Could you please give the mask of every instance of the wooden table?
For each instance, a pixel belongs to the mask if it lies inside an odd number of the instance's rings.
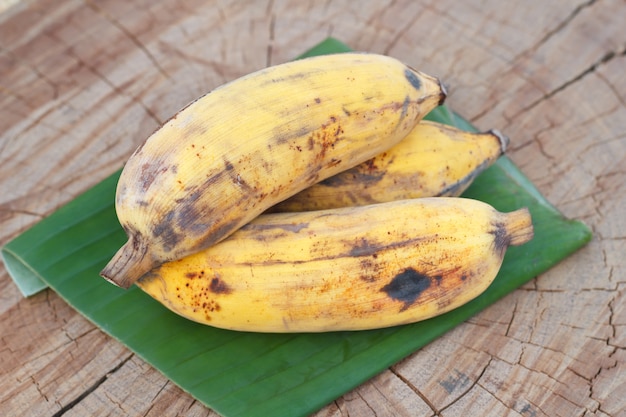
[[[550,201],[569,217],[584,220],[593,229],[594,239],[588,246],[477,316],[321,410],[318,416],[626,416],[626,185],[626,5],[625,0],[492,2],[475,1],[226,1],[24,0],[0,14],[0,244],[3,244],[118,169],[136,146],[167,118],[192,99],[222,83],[265,66],[286,61],[331,34],[356,49],[392,55],[447,81],[450,93],[447,103],[481,129],[498,128],[511,137],[510,157]],[[25,300],[2,265],[0,269],[0,416],[215,416],[124,347],[100,331],[49,290]]]

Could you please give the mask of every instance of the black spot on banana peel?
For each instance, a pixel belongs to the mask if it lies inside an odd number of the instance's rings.
[[[419,90],[421,87],[421,82],[418,77],[415,76],[414,71],[411,70],[407,68],[405,71],[405,75],[410,84],[414,86],[415,89]]]
[[[261,332],[314,332],[379,328],[415,322],[445,313],[475,298],[488,287],[498,272],[507,246],[523,244],[532,238],[533,228],[529,210],[521,209],[508,213],[500,213],[484,202],[461,198],[435,197],[308,212],[263,214],[216,245],[174,262],[168,262],[156,268],[136,283],[140,288],[178,314],[201,323],[226,329]]]
[[[218,243],[273,205],[322,180],[352,167],[381,153],[404,138],[422,118],[445,98],[445,91],[437,79],[413,70],[395,59],[375,54],[349,53],[303,59],[258,71],[215,89],[187,106],[146,140],[126,163],[119,180],[115,206],[118,218],[125,230],[132,230],[133,234],[102,271],[101,275],[117,285],[127,288],[148,271],[165,262],[175,260]]]
[[[233,291],[232,290],[227,284],[218,277],[215,277],[211,279],[211,281],[209,287],[211,291],[212,292],[216,294],[229,294]]]
[[[386,285],[380,290],[384,292],[392,299],[402,302],[404,304],[400,311],[403,311],[410,307],[419,297],[421,293],[428,289],[431,285],[431,278],[418,272],[412,268],[407,268],[399,273]]]
[[[175,230],[178,230],[174,228],[174,219],[178,216],[176,212],[172,210],[168,212],[165,216],[164,221],[158,223],[153,226],[152,231],[152,235],[156,238],[163,242],[163,246],[166,251],[170,250],[178,244],[182,240],[182,235]]]

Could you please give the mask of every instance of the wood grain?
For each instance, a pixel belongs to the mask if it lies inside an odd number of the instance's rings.
[[[441,1],[221,1],[23,0],[0,13],[0,242],[4,243],[112,173],[153,130],[185,104],[222,83],[265,66],[286,61],[331,34],[357,49],[392,55],[445,80],[451,92],[447,103],[482,129],[498,128],[511,137],[510,157],[565,216],[585,220],[594,231],[594,239],[587,247],[477,316],[319,411],[316,416],[626,416],[626,221],[622,213],[626,203],[626,31],[626,2],[617,0],[499,2],[494,0]],[[216,416],[137,357],[82,318],[50,290],[23,300],[4,268],[0,266],[0,416]]]

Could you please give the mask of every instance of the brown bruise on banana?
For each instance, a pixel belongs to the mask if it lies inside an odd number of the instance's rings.
[[[343,119],[356,117],[366,124],[383,116],[391,121],[386,129],[374,129],[371,136],[384,136],[398,129],[407,131],[421,114],[420,104],[427,98],[421,96],[411,100],[407,94],[403,100],[361,112],[342,106],[338,114],[330,116],[327,121],[309,134],[307,142],[300,145],[289,143],[298,153],[305,146],[307,152],[315,152],[311,163],[303,164],[306,168],[302,174],[283,183],[284,178],[277,178],[273,187],[255,187],[247,178],[261,179],[260,168],[253,168],[246,179],[233,161],[226,161],[225,169],[211,174],[201,185],[189,186],[174,178],[172,186],[189,194],[180,198],[182,209],[172,209],[161,214],[146,233],[145,239],[149,240],[154,265],[203,249],[220,241],[242,225],[254,213],[259,214],[276,202],[276,196],[287,197],[314,183],[349,167],[343,165],[341,159],[354,160],[358,155],[347,153],[338,158],[331,151],[344,137]],[[212,184],[221,184],[230,179],[242,193],[238,199],[235,191],[230,198],[234,202],[230,213],[236,214],[219,216],[194,207],[194,205],[202,206],[199,196]],[[177,167],[163,166],[157,162],[153,167],[140,166],[141,174],[140,188],[145,196],[158,184],[164,181],[166,174],[176,175]],[[414,88],[421,91],[421,82],[417,74],[406,68],[405,77]],[[158,201],[141,201],[136,202],[137,206],[154,206],[154,212],[159,212]],[[102,273],[108,275],[115,283],[126,281],[110,269]],[[197,159],[205,158],[201,148],[194,149]],[[261,166],[266,173],[272,170],[271,163],[266,163]],[[181,246],[184,241],[198,241],[194,244]],[[325,102],[321,96],[313,101],[318,104]],[[445,98],[445,91],[439,94],[440,101]],[[192,130],[206,127],[191,125]],[[209,217],[215,217],[215,221],[205,222]],[[141,153],[145,150],[142,145],[137,151]],[[303,134],[306,130],[301,129],[296,133]],[[128,278],[133,282],[138,276]],[[296,182],[300,187],[293,187]],[[281,144],[279,139],[275,144]]]
[[[419,91],[422,87],[421,81],[420,80],[415,73],[415,70],[414,70],[409,67],[407,67],[404,72],[405,77],[414,88]]]
[[[493,235],[494,239],[493,246],[494,253],[498,256],[502,258],[510,245],[511,245],[511,237],[505,223],[501,221],[497,221],[492,223],[492,229],[488,232]]]
[[[371,256],[375,258],[379,255],[388,251],[392,251],[404,247],[410,247],[431,240],[438,238],[435,236],[408,236],[403,233],[401,233],[390,242],[378,242],[370,238],[360,238],[355,242],[352,243],[348,241],[344,242],[346,247],[351,247],[348,251],[339,255],[343,257],[354,257]]]
[[[217,275],[212,278],[210,282],[209,287],[212,293],[217,294],[221,294],[226,295],[232,293],[232,288],[224,281]]]
[[[216,273],[211,277],[207,276],[208,272],[204,269],[192,270],[182,273],[182,279],[176,281],[177,285],[173,288],[173,292],[178,301],[170,304],[175,310],[179,310],[181,304],[187,306],[191,315],[197,318],[201,312],[202,316],[206,322],[211,322],[216,314],[222,311],[222,305],[219,300],[223,297],[233,294],[234,290],[231,286]],[[149,275],[141,280],[155,279]]]
[[[224,169],[211,174],[207,174],[207,178],[198,186],[185,188],[186,193],[184,197],[175,200],[176,206],[158,219],[152,226],[151,232],[153,237],[159,241],[164,252],[169,252],[176,248],[177,244],[189,234],[199,236],[206,235],[208,230],[215,238],[206,240],[195,249],[199,250],[217,243],[221,238],[239,225],[239,218],[223,223],[218,219],[212,223],[206,221],[212,217],[206,210],[201,210],[198,202],[207,190],[225,180],[227,176],[233,177],[233,165],[225,159]],[[239,181],[239,185],[246,189],[247,184],[240,178],[235,176],[232,180]]]
[[[199,210],[196,202],[209,188],[227,180],[233,183],[240,191],[242,198],[237,200],[234,204],[233,211],[240,206],[248,206],[254,208],[269,196],[278,195],[283,192],[285,185],[278,185],[268,192],[260,192],[261,187],[248,183],[245,178],[245,174],[237,167],[248,165],[242,160],[235,162],[224,158],[224,168],[207,177],[205,181],[198,186],[186,189],[186,197],[176,200],[177,205],[175,209],[165,214],[152,228],[152,235],[160,241],[165,252],[169,252],[183,237],[182,230],[199,236],[203,235],[212,235],[217,237],[205,241],[194,249],[199,250],[218,242],[222,236],[239,226],[248,209],[241,210],[241,216],[232,219],[228,223],[220,224],[219,220],[213,224],[207,223],[206,219],[211,217],[209,213]],[[313,183],[319,178],[321,169],[337,165],[342,161],[332,157],[325,165],[322,163],[330,149],[334,148],[337,142],[341,140],[344,132],[336,117],[331,116],[327,123],[322,124],[321,128],[312,132],[306,141],[307,145],[306,151],[315,152],[314,162],[307,167],[306,182]],[[282,138],[277,143],[282,142],[298,152],[303,151],[300,146]],[[265,162],[264,171],[271,171],[271,165]],[[298,179],[290,179],[288,186]],[[151,177],[150,185],[154,181]],[[298,135],[303,132],[299,130]]]
[[[394,276],[390,282],[381,288],[381,291],[385,292],[390,299],[404,303],[399,312],[407,310],[420,296],[423,292],[429,289],[434,281],[441,280],[440,276],[434,279],[411,268],[407,268]]]
[[[307,182],[312,183],[318,182],[320,178],[319,171],[325,168],[331,168],[340,164],[343,160],[336,158],[332,158],[326,162],[322,163],[329,149],[333,149],[342,138],[344,131],[339,122],[339,116],[331,116],[327,124],[322,125],[322,129],[311,133],[307,141],[307,147],[303,147],[296,145],[289,145],[298,152],[309,151],[311,152],[316,151],[315,164],[309,166],[310,170],[307,176]],[[359,165],[343,171],[342,176],[331,176],[323,179],[319,184],[331,187],[340,186],[337,182],[342,181],[343,175],[347,175],[352,176],[353,180],[356,180],[373,184],[381,180],[386,172],[375,165],[382,159],[378,156],[363,163],[365,167]],[[390,109],[396,112],[401,109],[401,113],[398,123],[401,123],[406,117],[408,102],[406,99],[402,104],[396,103],[390,105],[382,108],[377,111],[381,114]],[[364,119],[369,122],[373,120],[373,116],[367,115],[363,115]],[[344,108],[344,114],[349,117],[353,114]],[[393,161],[384,161],[387,165]],[[345,196],[350,197],[348,192]]]
[[[412,321],[411,317],[422,309],[434,309],[440,313],[449,310],[468,287],[481,280],[488,268],[488,262],[483,266],[472,263],[472,267],[462,267],[465,254],[447,255],[440,259],[441,263],[447,265],[445,270],[438,269],[430,260],[426,269],[415,265],[395,271],[390,263],[384,260],[384,251],[382,245],[378,251],[370,252],[377,246],[373,240],[356,239],[352,248],[347,250],[343,256],[358,260],[358,273],[354,275],[355,268],[344,269],[349,273],[326,277],[321,277],[317,283],[308,283],[291,289],[292,294],[279,297],[281,301],[273,306],[285,314],[285,329],[297,328],[299,320],[332,320],[337,317],[360,319],[368,319],[378,312],[394,310],[404,315],[399,320]],[[180,293],[180,288],[176,288],[179,300],[184,301],[185,310],[193,312],[193,317],[204,317],[207,323],[220,323],[216,315],[222,307],[219,301],[221,297],[233,295],[237,291],[221,279],[217,271],[190,268],[185,274],[186,281],[184,293]],[[330,307],[315,306],[305,307],[285,301],[300,298],[306,294],[306,298],[338,290],[345,295],[339,299],[352,300],[365,292],[371,295],[379,291],[384,297],[368,296],[367,302],[360,304],[350,302],[343,306]],[[359,287],[357,280],[364,282],[366,287]],[[342,256],[338,254],[327,259],[338,258]],[[267,267],[273,263],[264,263]]]
[[[395,274],[380,290],[391,300],[399,304],[399,312],[404,312],[412,308],[419,308],[428,304],[435,303],[438,311],[446,311],[458,296],[475,281],[481,277],[482,269],[474,265],[473,269],[452,265],[446,270],[430,270],[426,272],[418,267],[408,267]]]
[[[402,233],[390,243],[384,243],[380,244],[367,238],[359,238],[345,256],[360,258],[361,280],[371,284],[386,280],[384,285],[379,287],[379,291],[383,293],[393,302],[400,303],[399,312],[404,312],[415,306],[418,308],[427,304],[435,302],[439,310],[444,311],[464,288],[471,285],[482,272],[480,268],[471,269],[464,266],[463,253],[452,254],[442,253],[439,259],[428,261],[426,269],[415,265],[407,267],[397,272],[389,271],[390,266],[385,264],[380,258],[385,252],[396,250],[401,247],[417,247],[422,243],[455,239],[451,237],[441,236],[437,234],[427,236],[409,237]],[[496,247],[502,244],[506,245],[503,250],[506,251],[509,241],[502,240],[496,243]],[[440,269],[439,264],[446,265],[445,269]],[[502,223],[497,230],[502,230]],[[391,273],[391,279],[386,278]]]
[[[157,177],[167,172],[169,168],[168,166],[163,167],[156,164],[146,162],[142,165],[139,180],[140,188],[144,193],[147,192],[154,182]]]
[[[352,257],[371,256],[376,255],[379,251],[388,245],[381,245],[369,239],[363,237],[357,240],[356,244],[351,248],[347,255]]]
[[[481,279],[482,275],[486,274],[489,266],[487,261],[474,263],[472,268],[467,268],[462,264],[463,256],[457,256],[459,265],[454,267],[454,259],[447,259],[446,264],[450,264],[447,271],[443,271],[424,273],[413,267],[407,268],[397,274],[385,285],[380,290],[393,300],[402,303],[399,311],[402,312],[414,306],[434,300],[439,310],[446,311],[448,307],[464,288],[473,285],[474,281]],[[505,214],[500,220],[494,220],[491,225],[492,229],[487,232],[493,236],[492,250],[495,256],[501,262],[507,250],[513,243],[513,238],[506,222],[507,218]],[[524,233],[528,236],[532,236],[532,229],[525,225]],[[531,237],[524,237],[523,242],[528,241]]]
[[[341,190],[341,201],[337,199],[335,207],[351,205],[362,205],[365,203],[374,203],[378,202],[371,194],[366,191],[370,187],[375,188],[379,182],[383,180],[387,174],[388,166],[393,163],[395,157],[389,157],[388,152],[383,153],[362,163],[323,180],[317,183],[314,188],[325,188],[332,194],[336,193],[336,190]],[[307,188],[292,198],[285,200],[284,204],[279,203],[267,210],[267,213],[289,211],[294,211],[288,207],[293,203],[299,205],[301,201],[306,200],[306,206],[304,211],[329,208],[325,203],[318,205],[315,204],[317,191],[311,191],[311,188]]]
[[[396,150],[383,153],[354,167],[326,179],[271,208],[268,212],[304,211],[353,205],[362,205],[401,199],[431,196],[444,197],[460,196],[473,182],[478,176],[488,168],[505,152],[509,139],[496,130],[473,134],[467,133],[476,144],[476,149],[467,149],[467,154],[463,153],[463,158],[459,156],[467,166],[465,169],[466,175],[460,176],[448,166],[438,170],[437,176],[442,182],[436,185],[432,170],[416,166],[411,170],[396,171],[393,165],[396,159],[408,158],[408,155],[399,155]],[[458,130],[441,125],[432,124],[440,135],[458,135]],[[446,143],[439,147],[432,147],[428,152],[439,153],[447,149],[450,145]],[[420,132],[423,141],[431,140],[431,132],[427,129]],[[462,138],[469,143],[469,139]]]
[[[254,208],[269,196],[282,194],[284,186],[279,186],[268,192],[258,192],[262,188],[248,184],[235,163],[224,158],[224,169],[216,172],[208,177],[201,185],[187,189],[187,196],[177,200],[177,207],[163,216],[152,226],[152,234],[161,244],[163,250],[168,254],[184,237],[183,231],[199,236],[211,236],[212,238],[205,239],[192,250],[201,250],[215,244],[240,225],[249,208]],[[312,184],[320,180],[320,171],[334,167],[341,163],[341,159],[327,157],[338,143],[344,139],[344,130],[341,124],[341,116],[330,116],[328,120],[317,129],[310,132],[304,149],[293,140],[286,139],[284,136],[277,139],[275,143],[289,146],[293,151],[300,152],[306,151],[315,153],[312,163],[307,166],[308,170],[303,175],[305,184]],[[222,225],[219,220],[212,225],[203,220],[211,217],[209,212],[198,210],[196,202],[207,189],[225,180],[226,176],[241,189],[242,199],[238,199],[233,210],[240,206],[249,206],[248,209],[239,210],[241,215]],[[389,110],[400,114],[398,124],[406,119],[410,102],[407,96],[402,103],[392,103],[373,112],[383,114]],[[149,176],[148,188],[154,181],[153,176]],[[165,173],[169,169],[163,168],[157,173]],[[271,167],[266,166],[264,171],[270,171]],[[298,179],[290,179],[291,184]],[[296,136],[304,132],[299,130]],[[174,175],[177,169],[172,169]]]
[[[316,331],[331,330],[350,321],[366,320],[369,327],[377,313],[387,318],[393,313],[397,319],[392,325],[410,322],[447,311],[454,307],[478,286],[484,285],[493,273],[497,248],[506,243],[522,242],[529,233],[526,217],[519,212],[516,216],[501,214],[479,228],[491,238],[481,244],[481,256],[476,257],[476,247],[469,245],[454,251],[439,251],[433,256],[419,256],[419,244],[430,245],[464,241],[467,236],[462,233],[450,235],[443,233],[422,234],[421,240],[412,238],[403,228],[383,228],[373,237],[344,238],[340,243],[343,251],[335,240],[332,250],[314,245],[294,261],[266,262],[267,257],[256,258],[257,264],[242,265],[241,274],[254,267],[271,269],[273,264],[304,264],[320,260],[345,258],[338,269],[329,268],[328,273],[313,280],[297,280],[288,288],[268,287],[267,298],[252,299],[245,284],[240,287],[241,281],[238,274],[221,277],[218,256],[215,270],[211,268],[209,259],[195,263],[180,261],[174,268],[179,273],[170,282],[170,290],[160,292],[179,302],[170,304],[172,309],[193,319],[220,327],[228,324],[229,317],[240,315],[235,300],[242,304],[260,302],[282,317],[285,332],[306,328]],[[290,215],[269,215],[258,230],[253,231],[244,226],[246,239],[252,234],[266,235],[271,243],[273,232],[304,235],[313,238],[307,222],[289,222]],[[408,249],[408,256],[398,257],[399,241]],[[309,301],[317,295],[324,295],[325,305]],[[263,282],[252,279],[261,289]],[[159,292],[158,286],[153,286],[152,291]],[[292,241],[288,236],[283,243]],[[274,224],[264,223],[274,219]],[[302,271],[311,270],[307,265]],[[286,268],[275,269],[285,272]]]
[[[251,223],[244,226],[244,229],[248,231],[254,231],[253,238],[263,240],[267,240],[268,236],[266,236],[266,231],[273,231],[277,230],[292,233],[298,233],[304,229],[309,227],[309,222],[302,222],[300,223],[291,223],[269,224],[261,224]],[[273,238],[277,235],[274,232],[271,237]],[[279,235],[283,235],[280,232]]]
[[[482,134],[487,135],[498,143],[498,152],[494,152],[484,159],[482,163],[474,167],[469,167],[472,172],[468,175],[451,184],[443,186],[441,191],[435,195],[436,197],[455,196],[461,195],[473,182],[478,176],[488,168],[503,154],[504,154],[509,143],[509,138],[498,131],[494,129]]]
[[[336,175],[328,178],[320,182],[319,185],[333,188],[357,184],[361,187],[366,188],[373,186],[382,180],[386,174],[386,167],[393,162],[393,159],[386,160],[387,153],[381,155],[366,161],[361,164],[342,172],[341,175]],[[386,166],[382,167],[381,161]]]
[[[313,162],[308,165],[308,173],[304,173],[306,183],[312,184],[320,180],[320,171],[340,165],[343,160],[332,157],[328,160],[327,155],[344,137],[344,131],[341,120],[354,114],[343,106],[343,115],[331,115],[326,122],[316,129],[304,126],[287,135],[282,131],[275,136],[275,145],[288,145],[292,151],[301,152],[314,152]],[[394,113],[399,113],[396,129],[401,128],[401,124],[407,122],[407,116],[411,105],[418,107],[422,100],[411,101],[407,95],[402,102],[393,102],[363,114],[363,118],[368,123],[390,111]],[[421,81],[408,67],[405,71],[405,76],[411,85],[417,90],[421,90]],[[297,143],[303,136],[307,136],[305,147]],[[255,195],[258,188],[247,187],[250,194]],[[313,102],[320,105],[323,101],[320,97],[316,97]],[[237,174],[237,185],[242,185],[241,176]],[[271,171],[271,166],[265,166],[265,171]],[[419,113],[416,107],[414,111],[416,117]],[[227,171],[231,171],[233,167],[231,163]],[[279,194],[282,189],[278,189],[274,194]],[[271,148],[272,144],[267,145]]]
[[[320,171],[333,167],[339,164],[341,160],[333,157],[326,161],[328,152],[333,150],[338,143],[344,139],[344,130],[341,122],[339,118],[335,116],[330,116],[328,121],[322,125],[320,129],[311,132],[306,141],[306,151],[314,153],[313,162],[309,167],[309,171],[306,175],[305,181],[310,184],[317,182],[320,178]],[[296,152],[303,152],[301,147],[295,146]]]
[[[440,192],[435,195],[436,197],[455,196],[459,195],[469,187],[476,177],[480,174],[487,168],[493,164],[493,159],[489,159],[484,161],[476,167],[474,169],[470,174],[451,184],[442,184]]]

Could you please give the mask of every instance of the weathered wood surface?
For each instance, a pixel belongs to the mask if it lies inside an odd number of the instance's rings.
[[[270,64],[286,61],[331,34],[356,49],[393,55],[444,79],[451,88],[447,103],[481,128],[499,128],[513,138],[509,155],[546,197],[569,217],[585,220],[594,231],[594,239],[587,247],[469,321],[321,410],[317,416],[625,416],[626,408],[626,221],[623,213],[626,206],[626,1],[618,0],[496,2],[492,1],[237,1],[24,0],[0,14],[0,245],[115,171],[143,139],[184,104],[221,83]],[[2,266],[0,272],[0,416],[215,416],[137,357],[82,318],[50,290],[24,300]]]

